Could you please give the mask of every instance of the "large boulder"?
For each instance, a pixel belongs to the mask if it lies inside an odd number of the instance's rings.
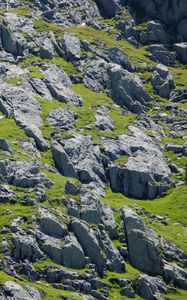
[[[164,297],[162,297],[162,294],[165,294],[167,291],[166,285],[164,281],[161,279],[156,277],[152,277],[147,275],[141,275],[138,279],[137,283],[136,284],[136,292],[142,297],[147,300],[164,300]]]
[[[84,78],[84,84],[90,89],[96,92],[100,92],[105,90],[107,88],[109,81],[109,75],[108,73],[109,69],[109,65],[105,60],[101,59],[97,59],[90,63],[89,66],[87,66]]]
[[[186,64],[187,64],[187,43],[176,43],[178,44],[174,44],[174,48],[178,55],[178,56],[183,63]]]
[[[71,235],[67,235],[63,241],[62,240],[53,238],[45,236],[45,240],[43,244],[42,243],[42,248],[46,255],[50,257],[54,262],[62,265],[66,267],[77,269],[81,269],[84,268],[85,264],[85,256],[83,251],[79,243],[75,237],[75,236]]]
[[[25,43],[26,44],[24,39],[21,35],[17,33],[13,33],[9,27],[4,24],[1,24],[0,22],[0,40],[3,47],[5,51],[10,53],[16,56],[23,56],[25,47]]]
[[[61,141],[60,144],[57,142],[53,142],[52,147],[52,151],[55,163],[57,167],[62,174],[66,176],[77,178],[84,183],[97,182],[102,185],[102,183],[105,179],[105,175],[103,166],[101,156],[100,150],[98,145],[94,145],[90,136],[77,135],[75,137]]]
[[[64,47],[66,59],[69,61],[74,61],[80,59],[81,55],[81,46],[80,41],[76,36],[69,33],[66,33],[64,36]]]
[[[24,288],[18,284],[14,282],[10,281],[6,281],[3,285],[0,286],[0,296],[1,300],[41,300],[41,296],[39,292],[39,291],[32,287],[28,286]]]
[[[105,266],[105,261],[102,252],[100,248],[99,242],[94,231],[84,222],[75,219],[74,221],[73,219],[71,226],[72,230],[77,238],[83,249],[86,255],[86,256],[90,257],[91,261],[95,264],[99,273],[102,274]]]
[[[171,172],[166,162],[160,149],[155,144],[152,139],[136,127],[130,126],[129,129],[132,135],[131,136],[123,135],[119,136],[117,140],[104,138],[102,139],[104,148],[104,152],[108,160],[108,174],[111,187],[114,192],[120,192],[130,197],[145,198],[154,198],[165,190],[169,188],[170,184],[169,177]],[[116,163],[115,161],[119,158],[125,156],[126,158],[123,163]]]
[[[41,185],[41,184],[45,187],[50,187],[54,184],[49,180],[45,174],[40,173],[39,168],[37,167],[32,163],[27,162],[23,161],[15,161],[1,160],[0,163],[0,181],[6,182],[13,185],[20,187],[27,188],[33,187],[37,185]]]
[[[121,3],[125,1],[117,0],[94,0],[98,6],[100,10],[102,16],[107,18],[111,18],[113,17],[120,11],[121,7]]]
[[[58,108],[49,112],[47,119],[47,122],[51,125],[61,129],[67,130],[71,130],[75,129],[75,120],[77,119],[77,115],[69,110],[62,108]]]
[[[35,238],[33,236],[19,233],[15,234],[13,234],[12,239],[12,243],[13,247],[12,252],[14,258],[19,261],[19,260],[23,261],[26,259],[30,261],[36,261],[45,257],[43,252],[40,249],[37,243]]]
[[[62,68],[60,69],[55,65],[51,65],[45,72],[45,76],[47,77],[43,80],[49,90],[52,96],[56,99],[61,102],[64,102],[70,105],[74,106],[78,106],[83,104],[83,101],[80,95],[76,94],[71,88],[72,87],[72,83],[69,77]]]
[[[41,216],[39,221],[40,225],[40,230],[46,234],[53,237],[58,238],[62,238],[68,233],[67,226],[65,225],[61,222],[59,222],[57,218],[46,210],[42,210],[42,216]]]
[[[0,138],[0,149],[6,151],[10,153],[12,153],[12,150],[8,141],[2,138]]]
[[[113,131],[114,129],[113,120],[109,117],[108,112],[109,114],[109,110],[108,109],[103,107],[98,107],[100,108],[97,108],[95,116],[96,122],[96,126],[102,131]]]
[[[165,261],[164,263],[163,270],[163,276],[166,282],[167,283],[171,283],[178,287],[182,289],[187,289],[187,271],[181,268],[181,267],[174,263],[169,263]]]
[[[141,219],[139,217],[132,209],[127,207],[123,207],[122,214],[123,212],[123,218],[125,230],[127,241],[127,245],[129,253],[130,263],[135,267],[143,271],[153,275],[162,274],[162,253],[159,247],[159,239],[156,233],[152,230],[145,226]]]
[[[145,90],[141,81],[139,77],[132,74],[126,70],[122,69],[120,65],[116,65],[110,68],[110,95],[114,101],[122,107],[128,108],[131,111],[137,113],[143,113],[147,108],[148,103],[152,100],[152,97]]]
[[[151,78],[151,82],[154,88],[159,95],[164,98],[169,98],[170,93],[175,87],[172,74],[169,71],[167,67],[161,64],[158,64]]]
[[[44,138],[43,138],[41,130],[37,127],[43,124],[43,122],[40,116],[41,108],[35,99],[30,93],[19,87],[4,87],[0,92],[0,110],[8,117],[13,116],[17,124],[20,125],[28,136],[34,138],[38,149],[44,151],[48,149],[48,144]]]
[[[99,234],[99,238],[101,247],[103,250],[107,259],[107,267],[110,271],[119,273],[123,273],[125,268],[124,260],[123,259],[121,255],[117,249],[113,244],[105,230],[100,226]]]
[[[133,68],[127,55],[123,51],[116,47],[113,47],[106,49],[104,53],[106,55],[110,62],[120,65],[121,65],[122,68],[127,70],[131,72],[132,70],[133,72]]]
[[[80,218],[90,224],[100,224],[102,223],[105,227],[106,230],[110,237],[110,238],[115,239],[117,236],[116,224],[113,212],[109,205],[106,204],[102,202],[100,198],[95,191],[92,190],[85,186],[81,188],[80,193],[81,204],[80,207]]]

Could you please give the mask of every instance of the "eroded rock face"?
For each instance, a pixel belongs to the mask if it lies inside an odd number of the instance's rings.
[[[35,261],[44,258],[44,254],[40,249],[37,243],[35,238],[33,237],[34,236],[21,234],[17,233],[19,234],[14,234],[12,238],[13,248],[12,253],[13,251],[13,256],[16,260],[20,261],[19,260],[23,261],[26,259],[28,259],[30,261]]]
[[[137,293],[145,299],[150,300],[164,300],[164,296],[161,295],[164,294],[165,294],[167,290],[166,287],[166,283],[165,285],[164,281],[159,278],[155,277],[151,277],[147,275],[141,275],[138,280],[136,284]]]
[[[100,248],[99,243],[93,230],[94,229],[89,228],[87,224],[84,222],[77,220],[73,220],[71,226],[74,233],[82,247],[85,253],[91,260],[96,266],[98,270],[98,272],[102,274],[105,266],[105,262]]]
[[[55,216],[51,214],[47,211],[46,210],[42,210],[42,215],[40,219],[40,227],[41,231],[50,236],[58,238],[62,238],[68,233],[67,226],[66,226],[62,223],[59,222]]]
[[[57,99],[58,101],[66,103],[70,105],[77,106],[82,105],[83,101],[80,95],[77,94],[71,89],[72,85],[71,81],[69,77],[62,68],[60,69],[55,65],[50,66],[45,72],[46,79],[44,79],[44,81],[53,98]]]
[[[59,109],[55,109],[51,111],[50,112],[47,118],[48,123],[58,128],[66,130],[71,130],[75,129],[75,121],[78,117],[77,115],[70,111],[66,109],[60,108]]]
[[[64,266],[69,268],[80,269],[84,268],[85,264],[85,256],[83,251],[79,243],[76,238],[72,235],[67,235],[63,241],[60,239],[56,239],[48,236],[44,237],[44,243],[42,244],[42,248],[45,254],[49,257],[56,263]]]
[[[141,113],[145,111],[148,103],[152,99],[150,95],[145,91],[142,83],[139,77],[133,75],[129,72],[125,70],[124,70],[118,65],[116,65],[110,69],[110,82],[111,80],[110,89],[110,94],[113,100],[122,107],[126,107],[127,108],[131,111],[137,113]]]
[[[133,126],[129,127],[131,132],[135,136],[129,136],[125,135],[119,136],[117,140],[107,139],[103,139],[105,151],[105,155],[109,158],[109,179],[112,189],[116,192],[120,192],[128,196],[140,198],[155,198],[156,195],[160,194],[169,187],[169,177],[171,172],[168,167],[161,151],[153,142],[151,138],[137,128]],[[127,161],[120,165],[115,163],[115,160],[126,155]]]
[[[130,260],[133,266],[145,272],[156,275],[158,274],[162,274],[162,264],[161,251],[159,248],[159,239],[156,233],[152,230],[146,227],[136,213],[130,208],[124,207],[123,210],[123,217],[126,235],[127,239],[127,243],[129,252]]]
[[[107,86],[109,81],[109,75],[108,73],[109,69],[109,65],[105,60],[101,59],[96,59],[98,60],[94,60],[86,69],[86,73],[84,77],[84,84],[90,89],[96,92],[104,91],[104,88],[105,90]]]
[[[159,64],[156,69],[153,73],[151,80],[152,84],[154,88],[158,93],[161,97],[165,98],[169,98],[171,92],[175,87],[172,74],[169,71],[167,67],[161,64]]]
[[[5,284],[0,287],[0,295],[2,300],[23,300],[21,299],[28,300],[40,300],[41,298],[39,291],[32,287],[28,286],[25,289],[16,283],[15,282],[7,281],[6,280]]]
[[[13,116],[17,124],[21,126],[24,130],[27,135],[35,139],[36,144],[40,150],[44,151],[48,149],[48,145],[47,141],[43,138],[41,130],[37,127],[43,124],[43,122],[40,116],[41,108],[33,96],[28,92],[21,88],[17,87],[9,87],[5,86],[5,88],[2,88],[0,92],[0,110],[8,117]]]
[[[46,187],[50,187],[54,184],[49,180],[45,174],[40,173],[39,169],[33,164],[28,162],[20,161],[15,161],[1,160],[0,163],[0,174],[1,178],[0,178],[2,182],[6,182],[13,185],[24,188],[33,187],[39,184],[44,184],[42,185]]]
[[[77,178],[83,183],[98,182],[100,185],[105,179],[105,175],[99,148],[98,145],[93,145],[92,142],[91,137],[88,136],[76,135],[76,137],[61,141],[61,144],[54,142],[52,146],[52,151],[55,163],[58,169],[66,176]]]
[[[5,51],[10,53],[16,56],[22,56],[24,52],[25,45],[25,41],[26,42],[22,36],[18,34],[14,34],[8,26],[6,26],[2,24],[0,24],[0,40],[3,47]]]

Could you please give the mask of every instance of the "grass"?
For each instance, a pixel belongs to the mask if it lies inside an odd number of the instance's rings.
[[[20,281],[17,279],[6,274],[5,272],[1,271],[0,272],[0,285],[2,285],[7,281],[12,281],[18,284],[24,288],[26,290],[27,290],[27,286],[31,286],[35,288],[39,291],[41,295],[43,300],[57,300],[64,299],[65,296],[65,299],[78,300],[82,300],[82,297],[77,293],[61,290],[55,288],[50,284],[43,281],[31,282],[24,280]]]
[[[45,78],[44,73],[43,75],[38,66],[30,66],[29,68],[28,66],[29,73],[29,77],[32,78],[37,78],[41,79]]]
[[[186,165],[187,167],[187,157],[185,156],[180,156],[171,151],[166,151],[165,154],[171,162],[175,164],[179,167],[181,168],[185,168]]]
[[[122,208],[124,205],[131,206],[134,208],[139,207],[143,207],[149,213],[147,216],[145,214],[144,218],[145,222],[160,235],[161,235],[169,241],[174,243],[183,250],[187,252],[187,233],[184,229],[185,226],[187,226],[187,217],[186,213],[187,209],[187,205],[186,201],[187,197],[187,186],[180,186],[170,190],[165,196],[158,198],[154,200],[139,200],[131,199],[125,196],[118,193],[113,193],[110,188],[106,192],[106,197],[102,200],[114,208]],[[169,222],[165,225],[160,222],[153,222],[149,219],[149,214],[156,214],[169,218]]]
[[[44,21],[40,20],[34,22],[34,26],[37,31],[40,32],[48,32],[52,31],[57,37],[62,38],[65,32],[70,32],[75,34],[82,40],[86,40],[90,42],[95,46],[101,43],[102,42],[107,47],[112,47],[114,46],[119,48],[125,53],[128,55],[132,63],[136,65],[137,63],[138,62],[143,61],[149,65],[155,66],[155,63],[149,59],[148,54],[145,47],[137,48],[135,47],[125,40],[116,41],[114,37],[114,35],[117,31],[118,30],[114,29],[110,32],[103,31],[97,30],[89,26],[72,26],[69,28],[63,28],[58,25]]]
[[[23,17],[28,17],[30,14],[29,8],[25,6],[21,6],[19,7],[13,8],[8,11],[11,13],[13,13]]]
[[[135,114],[129,113],[124,114],[122,110],[116,105],[114,105],[113,100],[106,95],[106,93],[97,93],[92,91],[87,88],[82,84],[77,84],[72,87],[74,91],[82,96],[84,103],[83,107],[77,107],[73,109],[79,116],[79,118],[76,123],[77,130],[84,129],[83,135],[84,134],[92,135],[93,139],[95,143],[100,143],[101,136],[106,136],[104,137],[112,138],[116,137],[121,134],[128,133],[128,126],[133,124],[134,120],[135,120],[136,116]],[[95,122],[95,118],[96,108],[100,106],[109,108],[109,116],[113,121],[115,130],[111,132],[102,132],[96,127]]]
[[[71,179],[71,181],[73,181],[78,185],[80,185],[79,181],[77,179],[71,178],[66,177],[59,174],[52,173],[46,170],[41,171],[47,175],[47,177],[55,184],[50,188],[46,189],[46,195],[48,200],[50,200],[50,202],[59,203],[61,204],[61,201],[64,195],[68,196],[65,193],[65,185],[67,180]],[[75,196],[71,195],[71,198],[73,198],[77,200],[79,199],[78,196]]]
[[[107,271],[107,275],[104,279],[104,280],[110,288],[110,292],[109,297],[110,300],[116,299],[117,300],[122,300],[126,298],[120,294],[122,289],[121,289],[118,284],[112,284],[110,281],[111,278],[125,278],[129,279],[135,282],[140,274],[140,271],[131,266],[130,264],[126,262],[125,265],[126,271],[122,274],[120,274],[112,272]],[[143,298],[139,297],[141,296],[136,295],[134,299],[138,300]]]
[[[128,162],[129,156],[127,155],[126,155],[119,157],[116,161],[115,159],[115,163],[118,165],[123,166]]]

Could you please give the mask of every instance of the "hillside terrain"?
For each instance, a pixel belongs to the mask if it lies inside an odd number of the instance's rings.
[[[154,300],[187,300],[187,91],[187,0],[0,0],[0,300],[51,300],[55,299],[90,300],[122,300],[127,298]]]

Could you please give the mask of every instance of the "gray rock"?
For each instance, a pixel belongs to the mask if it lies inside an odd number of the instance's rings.
[[[182,62],[185,64],[187,64],[187,43],[176,43],[178,44],[174,44],[174,48]]]
[[[37,243],[35,238],[33,236],[19,233],[15,234],[13,234],[12,239],[13,250],[12,248],[13,258],[14,256],[15,260],[19,260],[23,261],[26,259],[28,259],[30,261],[35,261],[45,257],[44,256],[43,252],[40,249]]]
[[[125,268],[125,264],[123,259],[121,255],[115,246],[114,246],[105,230],[101,228],[100,227],[99,234],[100,244],[106,256],[107,260],[107,266],[110,271],[119,273],[123,273]]]
[[[159,239],[157,235],[154,231],[147,228],[136,213],[131,209],[127,207],[123,207],[123,218],[125,229],[130,260],[131,264],[135,267],[145,272],[156,275],[162,273],[162,266],[161,251],[159,248]]]
[[[164,300],[162,293],[164,293],[164,295],[167,291],[166,285],[164,281],[162,279],[155,277],[151,277],[147,275],[141,275],[138,280],[136,284],[136,291],[139,295],[145,299],[150,300]]]
[[[67,60],[72,61],[80,59],[81,55],[81,47],[80,41],[76,36],[69,33],[66,33],[64,36],[64,46],[66,58]]]
[[[0,163],[0,179],[10,184],[20,187],[26,188],[33,187],[37,185],[41,184],[45,187],[50,187],[54,184],[49,180],[45,174],[40,173],[39,169],[32,163],[27,162],[23,161],[15,161],[1,160]]]
[[[0,202],[6,202],[15,197],[15,195],[13,191],[12,191],[8,185],[5,184],[1,185],[0,183]]]
[[[6,281],[0,288],[0,296],[2,300],[41,300],[41,296],[38,290],[28,286],[27,289],[21,286],[14,282],[8,281]]]
[[[70,180],[69,179],[66,183],[65,188],[66,193],[72,195],[77,195],[79,193],[80,189],[80,188],[74,181]]]
[[[151,96],[145,91],[142,83],[139,77],[133,75],[129,72],[125,70],[124,70],[118,65],[114,65],[110,70],[110,76],[111,82],[110,91],[110,95],[114,101],[122,107],[126,107],[127,108],[133,112],[138,113],[143,113],[147,108],[148,102],[152,100]]]
[[[85,75],[83,81],[86,86],[87,87],[92,90],[96,92],[99,92],[104,90],[107,86],[109,81],[109,77],[108,73],[109,69],[109,65],[105,60],[101,59],[96,59],[98,60],[94,60],[86,69]]]
[[[98,145],[93,145],[91,137],[89,136],[76,135],[75,137],[61,141],[62,147],[59,143],[55,142],[52,145],[52,151],[55,162],[57,167],[62,174],[66,176],[77,178],[84,183],[97,182],[101,185],[103,185],[102,181],[106,180],[105,179],[105,175],[100,152]]]
[[[83,251],[81,247],[76,238],[72,235],[69,235],[65,240],[65,242],[62,253],[63,257],[63,265],[66,267],[77,269],[81,269],[85,267],[85,256]]]
[[[100,201],[99,197],[85,188],[82,188],[80,192],[81,204],[81,219],[82,219],[88,223],[93,224],[98,224],[101,222],[100,217],[99,205]]]
[[[53,237],[58,238],[62,238],[68,233],[67,226],[66,226],[62,223],[59,222],[56,217],[48,212],[49,211],[44,210],[44,212],[42,209],[42,215],[39,221],[40,225],[40,230],[46,234]]]
[[[75,129],[75,120],[77,119],[77,115],[74,113],[66,109],[62,108],[57,108],[59,109],[55,109],[49,112],[47,119],[47,122],[51,125],[61,129],[67,130],[71,130]]]
[[[103,270],[105,266],[105,262],[100,248],[99,243],[93,230],[85,223],[81,221],[77,220],[73,220],[71,225],[72,229],[83,249],[85,253],[97,267],[98,272],[101,274],[103,273]]]
[[[48,145],[46,141],[42,136],[42,133],[38,126],[42,125],[43,122],[40,116],[40,106],[37,102],[32,95],[25,91],[21,88],[17,87],[13,87],[9,88],[5,87],[7,88],[0,90],[0,110],[8,117],[13,116],[17,124],[20,125],[28,136],[34,138],[37,145],[40,150],[44,151],[48,149]]]
[[[110,47],[112,48],[108,48],[105,52],[110,61],[111,62],[121,65],[122,67],[123,68],[131,72],[132,70],[133,72],[133,68],[127,55],[118,48],[116,47]]]
[[[168,66],[169,65],[175,65],[176,61],[176,53],[172,51],[172,52],[167,49],[165,45],[154,44],[150,46],[148,48],[151,54],[151,57],[154,61],[159,62],[163,64]]]
[[[41,45],[39,50],[41,58],[44,59],[52,59],[54,55],[54,47],[50,39],[49,38],[45,38],[42,43],[42,45]]]
[[[108,0],[110,1],[104,0],[95,0],[95,1],[98,5],[99,9],[100,7],[101,14],[105,17],[110,18],[114,17],[117,13],[118,12],[120,11],[121,7],[121,1],[119,0]]]
[[[70,105],[77,106],[82,105],[83,101],[80,95],[77,94],[73,91],[71,89],[72,84],[70,79],[67,74],[66,74],[62,68],[60,69],[55,65],[53,65],[45,71],[46,80],[45,78],[44,81],[52,96],[56,99],[61,102],[64,102]]]
[[[183,38],[183,41],[187,41],[187,19],[183,19],[178,25],[178,31],[179,35]]]
[[[167,150],[170,151],[171,151],[177,154],[179,153],[183,153],[183,145],[169,144],[167,146]]]
[[[165,260],[163,270],[163,276],[166,283],[171,283],[178,287],[182,289],[187,289],[187,271],[181,268],[181,267],[174,263],[167,263]]]
[[[43,97],[50,100],[52,99],[52,96],[46,85],[43,81],[42,79],[38,78],[33,78],[29,81],[31,85],[35,91],[36,92],[40,95],[39,96]]]
[[[112,120],[108,115],[109,110],[103,107],[99,107],[96,111],[95,120],[96,118],[96,126],[102,131],[113,131],[114,129],[113,121]]]
[[[1,138],[0,139],[0,149],[1,149],[10,153],[12,153],[12,150],[9,144],[5,139]]]
[[[55,141],[52,144],[51,148],[53,156],[54,161],[57,168],[62,174],[69,177],[78,178],[77,172],[76,171],[71,161],[61,144]]]
[[[103,139],[105,154],[109,161],[108,165],[109,171],[109,178],[111,186],[114,192],[120,192],[128,196],[140,198],[155,198],[159,194],[160,194],[170,186],[169,179],[171,172],[167,165],[162,153],[158,147],[154,144],[152,139],[136,127],[130,126],[129,129],[132,135],[130,136],[123,135],[119,136],[117,140],[107,139]],[[124,155],[128,155],[127,161],[123,164],[119,165],[115,163],[115,160]]]
[[[186,89],[182,89],[178,90],[177,89],[173,90],[170,94],[170,99],[168,100],[175,102],[180,102],[187,99],[187,91]]]
[[[121,290],[121,294],[122,296],[126,296],[128,298],[135,298],[135,293],[131,286],[127,286],[125,287]]]
[[[24,54],[25,42],[24,38],[18,34],[13,34],[8,26],[5,26],[5,25],[1,23],[0,26],[0,40],[3,47],[6,52],[10,52],[12,54],[16,56],[21,56]]]
[[[166,66],[165,66],[161,64],[157,65],[156,69],[153,73],[153,74],[151,78],[151,82],[154,88],[161,97],[165,98],[169,98],[170,93],[175,87],[173,79],[173,77]]]
[[[85,264],[85,258],[84,253],[79,243],[76,238],[72,235],[67,235],[63,241],[54,238],[48,237],[45,238],[45,242],[43,243],[42,248],[46,255],[48,255],[54,262],[65,266],[66,267],[77,269],[81,269],[84,268]]]

